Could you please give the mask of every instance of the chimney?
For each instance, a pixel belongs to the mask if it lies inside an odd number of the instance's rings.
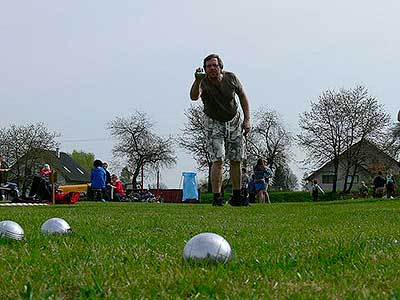
[[[60,151],[58,150],[60,150],[57,146],[56,150],[56,154],[57,158],[60,158]]]

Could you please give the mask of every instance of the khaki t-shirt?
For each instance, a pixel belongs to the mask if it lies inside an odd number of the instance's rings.
[[[211,82],[207,77],[203,79],[200,86],[202,91],[201,92],[201,96],[204,106],[204,113],[211,118],[221,122],[225,122],[229,121],[233,119],[237,113],[238,107],[235,98],[235,94],[241,94],[243,90],[242,86],[239,80],[234,73],[230,72],[224,71],[222,81],[218,85]]]

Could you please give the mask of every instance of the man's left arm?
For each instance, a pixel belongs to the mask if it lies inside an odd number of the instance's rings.
[[[241,107],[243,112],[244,118],[242,126],[243,131],[244,129],[244,134],[247,135],[247,134],[250,130],[250,119],[249,106],[249,102],[247,96],[244,91],[243,89],[238,95],[240,102]]]

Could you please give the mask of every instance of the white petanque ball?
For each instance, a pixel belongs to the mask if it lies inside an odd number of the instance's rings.
[[[24,237],[24,231],[22,227],[17,223],[13,221],[7,220],[5,221],[0,222],[0,237],[4,237],[16,240],[22,240]]]
[[[67,233],[72,232],[72,230],[70,226],[64,219],[58,218],[51,218],[43,223],[41,227],[41,232],[44,234],[63,234]]]
[[[221,236],[217,234],[213,233],[202,233],[195,236],[188,241],[185,246],[183,252],[183,256],[185,260],[205,261],[214,262],[219,262],[226,263],[229,259],[231,255],[231,248],[228,242]]]

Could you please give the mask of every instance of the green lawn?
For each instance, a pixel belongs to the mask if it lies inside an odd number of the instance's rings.
[[[377,201],[368,199],[310,203],[281,203],[269,205],[253,205],[249,207],[213,207],[209,205],[125,203],[98,203],[82,202],[75,205],[38,207],[0,207],[0,220],[14,220],[24,228],[26,239],[21,242],[0,239],[0,299],[226,299],[400,299],[400,200],[383,200]],[[233,256],[226,265],[196,265],[184,262],[182,258],[183,246],[191,237],[202,232],[215,232],[226,238],[233,250]],[[50,217],[60,217],[69,222],[75,233],[65,236],[43,236],[40,232],[40,225]]]

